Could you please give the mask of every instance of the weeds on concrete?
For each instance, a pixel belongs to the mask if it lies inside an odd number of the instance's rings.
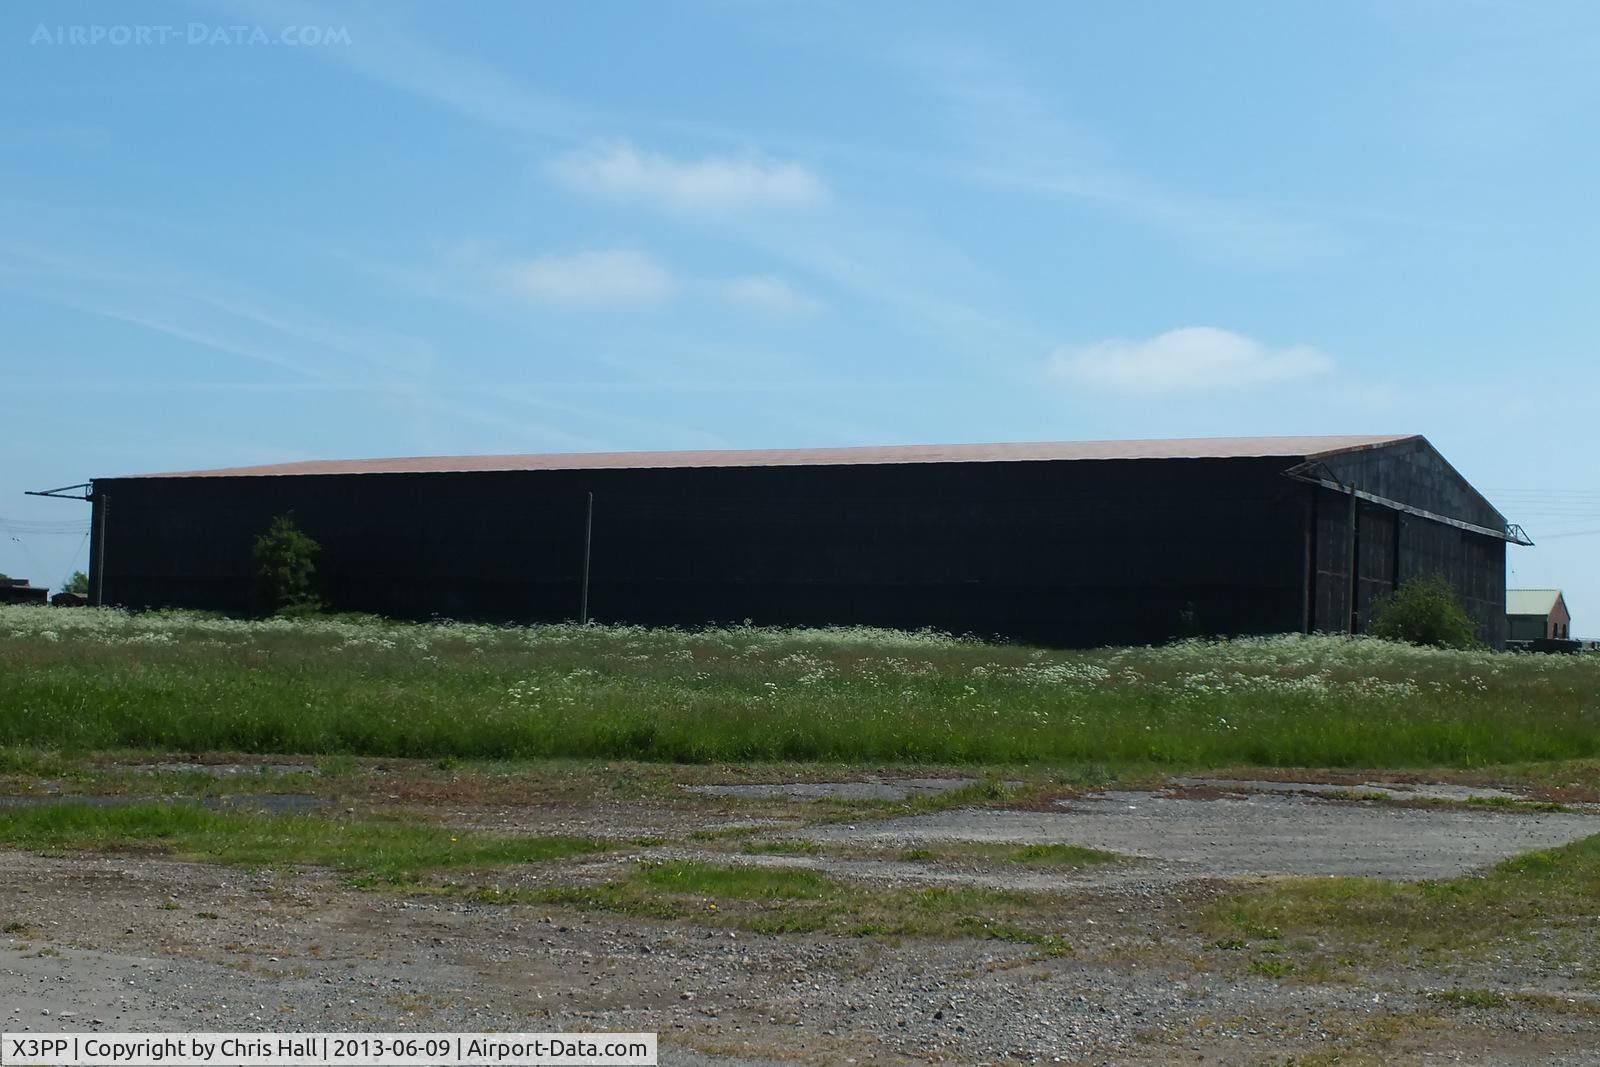
[[[23,849],[117,851],[145,849],[186,859],[269,868],[305,865],[335,868],[359,882],[409,882],[430,871],[483,868],[545,861],[601,852],[610,846],[591,839],[571,837],[507,838],[421,825],[367,820],[338,820],[308,815],[275,816],[213,811],[190,803],[108,806],[62,803],[0,812],[0,844]]]
[[[1400,882],[1361,878],[1315,878],[1275,880],[1269,887],[1229,894],[1212,903],[1203,917],[1212,931],[1255,941],[1276,941],[1292,934],[1312,934],[1383,954],[1402,951],[1455,952],[1540,931],[1566,929],[1580,936],[1593,936],[1593,917],[1600,912],[1600,834],[1554,849],[1532,851],[1504,861],[1482,874],[1438,881]]]
[[[1051,916],[1060,914],[1051,895],[997,891],[971,887],[875,888],[833,878],[812,870],[678,861],[639,864],[629,876],[596,885],[568,885],[542,888],[458,887],[454,890],[481,901],[563,907],[660,920],[679,920],[768,934],[818,933],[855,937],[978,937],[1029,945],[1046,955],[1069,954],[1071,945]]]

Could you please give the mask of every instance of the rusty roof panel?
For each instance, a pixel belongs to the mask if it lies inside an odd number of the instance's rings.
[[[843,447],[837,448],[540,454],[327,460],[141,475],[134,477],[238,477],[607,469],[630,469],[1044,461],[1243,458],[1256,457],[1314,458],[1413,440],[1417,435],[1255,437],[1034,443]]]

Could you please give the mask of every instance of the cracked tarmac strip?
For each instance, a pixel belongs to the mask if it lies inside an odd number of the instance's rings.
[[[1207,777],[1176,777],[1170,780],[1173,785],[1181,787],[1209,787],[1236,793],[1302,793],[1324,795],[1348,799],[1351,794],[1369,794],[1396,800],[1433,800],[1457,802],[1486,801],[1521,801],[1527,799],[1519,794],[1494,787],[1428,783],[1365,782],[1358,784],[1309,783],[1284,780],[1238,779]]]
[[[1524,852],[1560,846],[1600,832],[1600,814],[1411,808],[1356,805],[1279,793],[1197,800],[1145,792],[1108,793],[1061,802],[1061,811],[958,810],[851,825],[830,825],[808,831],[804,836],[819,843],[909,847],[935,841],[1029,844],[1058,843],[1100,849],[1155,861],[1142,869],[1146,879],[1173,879],[1251,876],[1357,876],[1401,880],[1441,879],[1461,876]],[[1120,873],[1106,870],[1102,876],[1115,881]]]

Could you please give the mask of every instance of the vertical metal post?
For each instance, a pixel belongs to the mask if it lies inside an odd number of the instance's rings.
[[[94,496],[93,515],[97,525],[93,565],[94,577],[92,602],[94,606],[104,606],[104,580],[106,568],[106,529],[109,517],[110,495],[102,493]]]
[[[1349,498],[1348,545],[1349,633],[1356,634],[1358,627],[1359,560],[1358,527],[1358,499],[1353,485],[1348,488]]]
[[[1394,516],[1394,533],[1392,549],[1393,553],[1392,565],[1393,571],[1392,590],[1397,591],[1403,583],[1402,568],[1402,537],[1405,518],[1404,513],[1396,512]]]
[[[1304,575],[1302,593],[1302,633],[1309,635],[1316,630],[1317,540],[1318,531],[1317,498],[1320,491],[1315,485],[1307,485],[1306,490],[1306,500],[1303,510],[1305,529],[1304,562]]]
[[[589,600],[590,572],[594,499],[593,491],[587,493],[587,501],[580,609],[580,624],[586,624],[589,620],[588,604]]]

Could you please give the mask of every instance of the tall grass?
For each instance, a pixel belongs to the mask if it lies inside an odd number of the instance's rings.
[[[988,645],[936,635],[857,630],[720,629],[698,632],[615,627],[416,625],[354,620],[228,621],[193,615],[0,607],[0,744],[77,751],[119,748],[464,758],[591,757],[694,762],[776,760],[966,764],[1134,762],[1164,765],[1451,766],[1600,756],[1600,659],[1426,650],[1345,637],[1281,637],[1077,653]]]

